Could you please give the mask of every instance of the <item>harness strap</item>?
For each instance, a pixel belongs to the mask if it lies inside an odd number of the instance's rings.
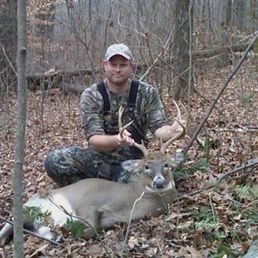
[[[105,85],[106,84],[102,81],[98,83],[97,86],[98,89],[103,98],[104,105],[103,110],[104,110],[104,114],[106,114],[109,110],[110,112],[110,104],[108,96]]]
[[[139,143],[141,143],[141,139],[145,139],[145,133],[140,129],[141,127],[135,116],[134,111],[136,104],[137,94],[139,85],[139,81],[135,80],[132,80],[128,98],[127,107],[128,115],[131,119],[134,122],[132,126],[132,130],[134,130],[135,134],[135,141]],[[110,103],[106,87],[104,82],[102,81],[97,84],[97,87],[99,91],[102,96],[104,104],[103,109],[104,115],[108,115],[110,110]]]
[[[129,111],[132,111],[135,107],[136,102],[137,94],[139,83],[140,82],[136,80],[132,80],[130,89],[129,94],[128,101],[127,105],[129,109]],[[102,81],[97,84],[97,87],[99,91],[103,98],[104,105],[103,109],[105,114],[106,113],[109,111],[110,111],[110,104],[107,91],[105,85],[106,84]]]
[[[132,111],[133,108],[135,108],[136,101],[138,89],[139,83],[140,82],[136,80],[132,80],[129,94],[128,101],[127,105],[129,109],[129,111]]]

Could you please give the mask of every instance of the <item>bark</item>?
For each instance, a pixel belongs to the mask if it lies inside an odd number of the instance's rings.
[[[189,46],[190,39],[189,26],[189,10],[190,0],[176,0],[174,10],[175,23],[175,27],[173,47],[173,64],[174,62],[173,68],[174,68],[173,72],[174,88],[172,94],[177,101],[181,95],[187,95],[188,82],[189,74]]]
[[[24,159],[25,137],[26,115],[26,86],[27,82],[26,77],[27,37],[26,16],[26,0],[19,0],[18,3],[17,19],[18,27],[18,40],[17,63],[18,93],[17,114],[16,138],[15,151],[15,165],[13,177],[14,199],[13,213],[14,215],[14,249],[13,253],[15,258],[20,258],[24,257],[23,246],[23,233],[22,210],[22,194],[23,188],[22,184],[23,180],[23,167]]]

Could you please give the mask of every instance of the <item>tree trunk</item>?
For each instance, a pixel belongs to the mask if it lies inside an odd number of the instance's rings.
[[[17,114],[16,140],[15,149],[15,166],[13,178],[14,198],[14,205],[13,209],[14,219],[14,258],[20,258],[24,257],[23,248],[23,233],[22,210],[22,197],[21,197],[23,189],[22,185],[23,177],[24,150],[25,146],[25,137],[26,115],[26,100],[27,102],[26,93],[27,84],[26,75],[26,69],[27,47],[27,29],[26,25],[27,21],[26,12],[26,0],[19,0],[18,3],[17,15],[18,31],[18,40],[17,63],[18,93]]]
[[[230,27],[231,23],[232,15],[232,0],[227,0],[226,3],[225,10],[226,8],[226,14],[225,25],[228,27]]]
[[[190,42],[189,22],[190,24],[189,17],[189,12],[190,0],[176,0],[174,10],[175,28],[172,54],[173,58],[173,67],[174,69],[173,74],[174,88],[172,94],[177,101],[181,95],[185,95],[186,97],[188,85],[189,71],[189,54]]]
[[[234,18],[232,22],[234,23],[232,25],[236,27],[236,29],[240,30],[241,31],[245,31],[246,29],[246,4],[247,4],[245,0],[237,0],[233,1],[233,14]]]
[[[0,33],[1,37],[0,38],[0,71],[1,74],[0,78],[0,91],[6,91],[7,87],[13,86],[16,79],[15,63],[17,46],[17,0],[9,0],[4,2],[1,6],[0,15]]]

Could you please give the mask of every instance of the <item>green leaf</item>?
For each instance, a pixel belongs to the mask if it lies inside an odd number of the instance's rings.
[[[40,207],[33,206],[29,207],[25,206],[23,208],[23,215],[27,218],[35,222],[41,222],[45,220],[46,220],[46,218],[50,216],[51,213],[47,211],[43,213]]]
[[[228,255],[232,255],[234,252],[230,249],[231,248],[223,244],[220,244],[217,249],[217,252],[220,254],[226,255],[224,254]]]
[[[85,230],[85,225],[81,222],[77,220],[69,219],[67,219],[67,221],[64,226],[67,230],[71,232],[72,236],[76,238],[81,238],[83,234],[84,228]]]

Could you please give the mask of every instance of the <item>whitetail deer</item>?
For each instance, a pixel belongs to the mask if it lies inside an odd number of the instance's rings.
[[[95,236],[100,229],[107,229],[116,223],[123,222],[128,223],[129,220],[133,220],[158,215],[167,210],[167,205],[175,199],[176,192],[172,169],[176,167],[182,162],[182,158],[176,158],[176,155],[168,155],[164,152],[169,145],[184,134],[185,128],[181,123],[183,130],[165,143],[161,143],[160,151],[149,153],[144,144],[133,144],[143,152],[145,158],[138,160],[129,160],[122,163],[122,167],[132,173],[140,173],[137,181],[126,184],[114,182],[102,179],[85,179],[78,182],[49,192],[44,197],[38,193],[34,195],[25,203],[24,207],[38,207],[44,213],[49,213],[54,225],[64,225],[71,216],[74,215],[81,218],[89,223],[92,227],[87,227],[84,231],[83,237],[87,239]],[[13,230],[13,225],[6,223],[0,232],[0,245],[4,245],[11,234]],[[35,232],[44,237],[52,239],[54,235],[51,232],[49,226],[42,226],[35,228]],[[123,132],[128,125],[122,127],[121,119],[123,110],[120,107],[119,114],[119,128],[120,136],[123,137]],[[181,120],[180,110],[176,104],[178,111],[178,119]],[[134,205],[137,199],[139,201]]]

